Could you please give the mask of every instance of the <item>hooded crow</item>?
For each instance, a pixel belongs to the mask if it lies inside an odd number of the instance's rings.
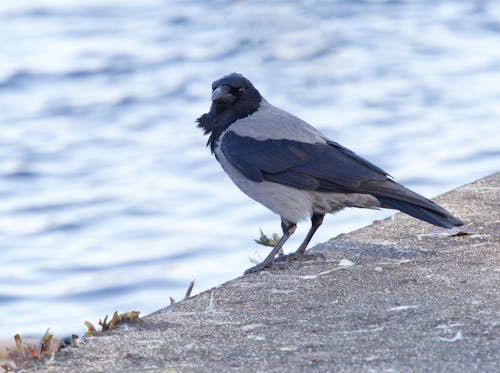
[[[433,202],[395,182],[385,171],[341,145],[329,139],[319,131],[301,119],[268,103],[250,81],[240,74],[234,73],[223,77],[212,84],[211,110],[197,119],[198,125],[209,136],[207,144],[224,170],[238,187],[247,195],[280,216],[283,235],[263,262],[247,270],[245,274],[259,271],[269,266],[286,241],[294,232],[299,221],[311,218],[311,227],[302,243],[292,256],[303,257],[307,246],[321,224],[326,213],[334,213],[346,207],[395,209],[434,225],[447,228],[463,225],[463,222]]]

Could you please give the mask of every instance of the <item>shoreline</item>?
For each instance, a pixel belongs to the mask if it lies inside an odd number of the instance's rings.
[[[287,263],[284,268],[269,270],[237,278],[88,340],[77,348],[66,348],[57,353],[52,361],[26,364],[30,371],[43,372],[48,371],[69,372],[77,370],[92,372],[102,371],[113,372],[155,369],[170,371],[305,371],[364,371],[368,370],[421,371],[493,371],[500,361],[497,311],[500,307],[500,301],[497,297],[500,271],[500,172],[436,197],[436,201],[465,221],[466,231],[447,232],[436,230],[431,226],[399,213],[389,218],[353,232],[341,235],[311,249],[324,255],[326,260]]]

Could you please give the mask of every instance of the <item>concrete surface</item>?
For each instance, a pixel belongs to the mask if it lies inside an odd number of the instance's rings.
[[[106,335],[92,338],[82,347],[65,349],[57,354],[54,361],[31,366],[30,371],[85,372],[119,372],[159,370],[165,372],[212,372],[233,371],[256,372],[299,372],[308,371],[339,372],[500,372],[499,294],[500,250],[500,172],[436,198],[438,202],[464,220],[474,234],[450,236],[430,232],[434,227],[401,214],[348,234],[340,236],[314,248],[325,256],[326,260],[290,263],[283,269],[276,269],[241,277],[126,325]]]

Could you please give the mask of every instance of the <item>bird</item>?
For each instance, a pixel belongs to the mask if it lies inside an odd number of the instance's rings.
[[[331,140],[314,127],[303,120],[270,104],[246,77],[237,73],[232,73],[212,82],[211,109],[196,120],[198,126],[208,137],[207,146],[233,182],[242,192],[280,216],[283,234],[266,258],[260,263],[246,270],[244,274],[254,273],[271,266],[276,256],[290,236],[294,233],[299,222],[310,218],[311,226],[303,241],[295,252],[289,255],[292,259],[307,257],[306,249],[314,234],[323,222],[325,214],[332,214],[348,207],[376,209],[385,208],[399,210],[413,217],[443,228],[450,228],[463,225],[463,222],[435,203],[398,183],[387,172],[338,143]]]

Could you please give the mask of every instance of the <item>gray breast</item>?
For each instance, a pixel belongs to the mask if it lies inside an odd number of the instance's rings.
[[[222,152],[218,144],[215,149],[215,154],[222,167],[239,189],[251,198],[260,203],[272,211],[291,222],[297,222],[307,218],[313,213],[313,200],[310,192],[296,189],[286,186],[268,181],[254,182],[248,179],[235,168],[231,165]]]

